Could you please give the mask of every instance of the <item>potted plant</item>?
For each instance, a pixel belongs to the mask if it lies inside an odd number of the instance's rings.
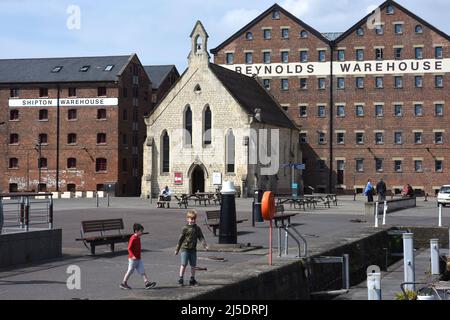
[[[406,294],[407,296],[405,298],[405,294],[402,292],[400,292],[396,293],[395,298],[395,300],[417,300],[417,294],[415,291],[411,290],[406,290]]]
[[[418,290],[417,295],[417,300],[435,300],[435,297],[434,292],[432,288],[426,288]]]

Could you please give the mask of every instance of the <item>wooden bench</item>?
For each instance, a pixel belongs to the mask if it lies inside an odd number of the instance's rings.
[[[163,196],[160,195],[157,202],[157,208],[165,208],[167,205],[167,208],[170,208],[170,196],[169,197],[168,196],[169,200],[167,200],[167,197]]]
[[[214,235],[215,237],[216,235],[216,230],[219,228],[220,224],[220,210],[214,210],[212,211],[206,211],[206,217],[205,224],[208,228],[210,231],[212,227],[212,231]],[[249,219],[238,219],[237,218],[236,223],[241,223],[248,220]]]
[[[111,251],[114,252],[114,247],[115,243],[128,242],[130,237],[134,233],[121,233],[124,229],[124,224],[122,219],[106,219],[104,220],[96,220],[82,221],[80,233],[81,233],[81,238],[76,239],[76,241],[82,241],[89,250],[87,243],[90,245],[90,250],[93,255],[95,254],[95,247],[99,245],[110,245]],[[94,232],[101,233],[96,235],[90,236],[86,236],[87,233],[95,233]],[[106,233],[110,231],[117,231],[111,235]]]

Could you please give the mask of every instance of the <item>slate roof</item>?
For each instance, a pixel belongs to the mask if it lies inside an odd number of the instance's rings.
[[[177,69],[176,69],[175,65],[153,65],[149,66],[144,66],[144,68],[146,72],[152,83],[152,87],[156,89],[158,89],[162,83],[173,69],[178,73]]]
[[[210,69],[216,76],[230,93],[245,110],[249,114],[254,115],[254,111],[257,107],[261,109],[261,121],[264,123],[295,129],[297,128],[293,121],[289,117],[274,98],[270,95],[260,83],[255,79],[230,70],[215,64],[210,63]]]
[[[50,83],[73,82],[108,82],[117,81],[123,69],[129,62],[133,58],[134,54],[130,55],[118,56],[82,57],[54,58],[16,59],[0,59],[0,83]],[[90,66],[86,72],[79,72],[83,66]],[[108,65],[113,65],[112,71],[104,71]],[[59,72],[51,72],[56,67],[63,67]]]
[[[255,25],[263,19],[268,15],[274,10],[278,10],[298,24],[303,28],[309,32],[313,34],[325,43],[328,44],[329,40],[325,37],[319,32],[315,29],[304,22],[277,4],[275,4],[269,8],[230,37],[222,43],[215,48],[210,50],[211,53],[216,54],[220,50],[243,34],[246,31]]]

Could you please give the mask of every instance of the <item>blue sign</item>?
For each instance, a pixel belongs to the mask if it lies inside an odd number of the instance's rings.
[[[296,183],[292,183],[292,188],[294,189],[298,189],[298,184]]]
[[[305,164],[298,163],[294,163],[292,164],[284,164],[281,166],[286,167],[291,167],[298,170],[305,170]]]

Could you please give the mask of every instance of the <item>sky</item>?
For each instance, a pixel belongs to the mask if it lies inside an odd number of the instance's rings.
[[[166,0],[162,1],[150,0],[69,0],[0,0],[0,59],[54,57],[121,55],[136,53],[144,65],[175,64],[181,73],[187,66],[187,58],[190,48],[189,36],[197,20],[201,20],[209,35],[208,49],[214,48],[275,3],[275,0]],[[383,0],[278,0],[278,4],[320,32],[340,32],[345,31],[368,13],[368,9],[380,5]],[[447,34],[450,34],[450,20],[448,16],[450,9],[450,0],[398,0],[397,2]]]

